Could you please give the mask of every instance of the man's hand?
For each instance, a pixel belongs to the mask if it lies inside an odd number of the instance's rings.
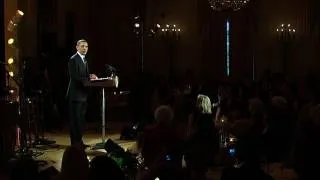
[[[98,79],[98,77],[94,74],[90,74],[90,80]]]

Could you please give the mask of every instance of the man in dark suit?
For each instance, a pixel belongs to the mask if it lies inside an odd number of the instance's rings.
[[[75,145],[85,147],[85,146],[82,140],[82,130],[85,122],[85,118],[87,103],[88,90],[84,84],[91,79],[95,79],[98,77],[93,74],[89,74],[88,64],[85,58],[88,50],[88,44],[86,40],[82,39],[77,42],[76,47],[77,51],[70,59],[68,63],[69,76],[70,78],[67,92],[67,96],[69,103],[70,135],[71,141],[71,145]]]

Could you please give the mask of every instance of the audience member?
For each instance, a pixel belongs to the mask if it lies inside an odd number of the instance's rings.
[[[114,180],[125,180],[125,175],[115,161],[110,158],[106,156],[97,156],[93,158],[90,163],[90,179],[93,180],[99,180],[103,179]]]
[[[65,151],[63,155],[62,161],[61,170],[60,174],[56,177],[56,180],[68,180],[72,179],[81,180],[88,180],[89,170],[89,161],[88,161],[86,153],[80,148],[73,146],[69,146]]]
[[[12,161],[13,165],[11,172],[11,180],[26,180],[30,179],[35,180],[40,180],[40,174],[38,170],[38,166],[37,162],[30,157],[24,156],[21,157],[13,162]]]

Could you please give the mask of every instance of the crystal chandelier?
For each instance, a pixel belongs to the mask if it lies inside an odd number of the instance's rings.
[[[218,11],[229,10],[235,11],[239,10],[245,6],[247,5],[250,0],[208,0],[211,7],[214,11]]]

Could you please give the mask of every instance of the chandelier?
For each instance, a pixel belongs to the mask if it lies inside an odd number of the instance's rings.
[[[211,7],[214,11],[218,11],[229,10],[235,11],[239,10],[247,5],[250,0],[208,0]]]

